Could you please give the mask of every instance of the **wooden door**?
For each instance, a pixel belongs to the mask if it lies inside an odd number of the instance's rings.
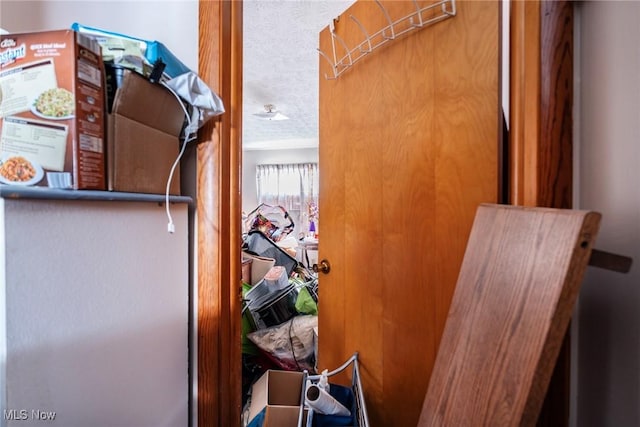
[[[499,187],[499,2],[457,1],[457,15],[398,38],[373,51],[332,81],[324,78],[334,72],[322,56],[320,60],[320,259],[328,259],[332,270],[320,277],[319,368],[334,369],[356,351],[360,354],[362,381],[373,426],[411,426],[417,423],[475,211],[480,202],[498,202]],[[362,41],[364,32],[350,16],[354,16],[371,36],[389,23],[377,2],[359,1],[334,21],[338,56],[343,56],[342,42],[351,49]],[[414,1],[382,1],[392,22],[416,10]],[[328,27],[320,33],[320,49],[332,57],[331,33]],[[418,1],[420,7],[431,2]]]

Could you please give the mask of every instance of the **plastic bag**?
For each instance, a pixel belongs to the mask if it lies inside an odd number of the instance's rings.
[[[291,217],[283,207],[279,206],[273,206],[262,203],[246,216],[245,221],[245,229],[249,231],[259,231],[275,242],[282,240],[294,230],[295,225]]]
[[[295,307],[298,313],[305,314],[313,315],[317,316],[318,312],[317,304],[306,286],[300,289],[296,300]]]
[[[315,368],[315,346],[314,329],[318,324],[317,316],[307,315],[301,315],[279,325],[259,330],[248,334],[248,338],[282,369],[300,371],[306,369],[312,373]]]

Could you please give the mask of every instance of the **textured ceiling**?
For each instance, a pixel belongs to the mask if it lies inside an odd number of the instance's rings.
[[[318,78],[319,55],[317,51],[319,32],[352,4],[354,0],[246,0],[243,5],[243,63],[243,145],[246,149],[303,148],[318,146]],[[271,121],[258,118],[253,114],[265,111],[264,104],[272,104],[290,120]]]

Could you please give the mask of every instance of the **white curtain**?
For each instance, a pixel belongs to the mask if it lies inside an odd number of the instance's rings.
[[[318,203],[318,192],[319,176],[317,163],[301,163],[299,164],[284,164],[258,165],[256,173],[258,203],[276,206],[282,206],[294,220],[297,232],[307,233],[311,220],[317,230],[318,223],[317,211]]]

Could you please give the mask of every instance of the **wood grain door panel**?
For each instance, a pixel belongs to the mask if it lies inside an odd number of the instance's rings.
[[[324,74],[332,74],[323,58],[320,71],[320,257],[331,261],[331,274],[320,276],[319,367],[335,369],[354,352],[359,351],[364,385],[372,426],[416,425],[476,207],[482,202],[496,202],[498,197],[499,51],[499,4],[495,2],[458,1],[457,16],[388,43],[348,69],[335,80],[325,80]],[[371,34],[387,24],[376,2],[358,1],[335,22],[335,30],[349,47],[362,41],[362,33],[348,16],[353,14]],[[413,2],[382,2],[394,21],[416,9]],[[328,28],[320,34],[320,47],[325,53],[332,50]]]

